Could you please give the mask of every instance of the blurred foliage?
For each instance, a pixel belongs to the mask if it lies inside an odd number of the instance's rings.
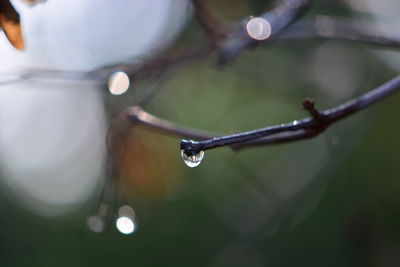
[[[110,219],[106,232],[100,234],[92,233],[86,228],[85,220],[97,198],[79,213],[56,219],[42,218],[32,215],[21,209],[4,195],[0,199],[0,208],[3,214],[0,221],[0,261],[3,266],[232,266],[398,266],[400,262],[400,193],[399,177],[400,141],[397,134],[398,94],[365,111],[335,125],[320,137],[303,142],[264,148],[251,149],[235,153],[226,148],[207,152],[202,166],[190,170],[181,162],[176,139],[139,129],[134,129],[126,146],[126,157],[120,174],[125,198],[135,208],[139,222],[138,231],[131,236],[123,236],[116,231]],[[394,74],[368,46],[337,42],[307,41],[303,42],[271,44],[242,54],[234,64],[221,69],[214,68],[212,58],[180,68],[170,73],[162,83],[151,81],[133,82],[130,93],[121,97],[109,96],[106,102],[111,115],[135,102],[136,94],[152,86],[157,86],[159,91],[145,107],[150,112],[178,123],[192,127],[228,133],[258,128],[308,116],[300,107],[301,100],[308,96],[316,99],[318,108],[329,108],[379,85]],[[266,1],[226,1],[215,1],[216,8],[231,20],[262,11]],[[197,22],[191,21],[173,50],[201,39],[205,36]],[[349,16],[350,12],[334,1],[323,1],[313,9],[320,13]]]

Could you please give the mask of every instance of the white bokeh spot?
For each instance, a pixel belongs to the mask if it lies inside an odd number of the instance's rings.
[[[254,17],[249,20],[246,25],[246,30],[248,34],[252,39],[259,40],[263,40],[267,39],[271,36],[272,30],[270,23],[265,19],[260,17]]]
[[[130,81],[129,77],[125,72],[119,71],[118,72],[114,72],[109,78],[108,83],[108,88],[111,94],[116,95],[121,95],[125,93],[128,89],[130,85]]]

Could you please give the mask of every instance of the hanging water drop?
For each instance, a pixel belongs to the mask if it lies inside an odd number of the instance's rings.
[[[127,234],[125,235],[132,234],[135,230],[136,232],[137,224],[135,218],[135,212],[133,208],[127,205],[123,205],[125,206],[121,206],[118,210],[118,217],[115,223],[116,223],[116,229],[123,234]]]
[[[136,224],[134,219],[129,217],[124,216],[120,216],[116,221],[116,226],[119,231],[123,234],[127,234],[125,235],[132,234],[136,229]]]
[[[205,153],[204,151],[200,151],[197,153],[191,152],[193,153],[189,154],[183,149],[181,151],[181,155],[183,160],[187,166],[193,168],[193,167],[197,167],[201,162],[204,157]]]

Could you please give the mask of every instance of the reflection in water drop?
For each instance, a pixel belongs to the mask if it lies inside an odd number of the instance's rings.
[[[118,211],[118,215],[121,217],[125,217],[134,218],[135,216],[135,212],[133,208],[127,205],[123,205],[125,206],[121,206]]]
[[[116,226],[119,231],[123,234],[132,234],[136,229],[136,225],[134,220],[135,219],[124,216],[120,216],[116,221]]]
[[[108,87],[111,94],[116,95],[121,95],[125,93],[128,89],[130,84],[130,81],[128,76],[125,72],[119,71],[118,72],[114,72],[109,78],[108,83]]]
[[[264,40],[270,37],[272,30],[271,25],[266,19],[258,17],[256,17],[249,20],[246,25],[246,30],[248,35],[252,38],[256,40]]]
[[[100,216],[96,215],[92,215],[87,218],[87,225],[90,230],[94,232],[99,233],[103,231],[104,229],[104,222],[102,218]]]
[[[204,151],[201,151],[196,154],[194,154],[188,155],[182,148],[181,153],[182,158],[187,166],[193,168],[193,167],[197,167],[201,162],[204,157],[205,153]]]

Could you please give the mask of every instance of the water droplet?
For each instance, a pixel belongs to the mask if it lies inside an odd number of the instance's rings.
[[[120,71],[116,71],[118,72],[115,72],[109,77],[108,82],[108,88],[111,94],[116,95],[121,95],[125,93],[128,89],[130,84],[129,76],[124,72]]]
[[[103,219],[100,216],[96,215],[92,215],[87,218],[87,225],[90,230],[96,233],[99,233],[103,231],[105,226]]]
[[[116,221],[116,228],[123,234],[127,234],[125,235],[132,234],[136,229],[136,224],[133,218],[131,218],[124,216],[120,216]]]
[[[204,157],[205,153],[204,151],[201,151],[197,153],[193,154],[190,155],[185,152],[183,148],[181,151],[181,154],[182,158],[187,166],[193,168],[193,167],[197,167],[201,162]]]
[[[252,38],[256,40],[264,40],[270,37],[272,30],[271,25],[266,19],[258,17],[253,17],[247,22],[246,26],[247,34]]]

